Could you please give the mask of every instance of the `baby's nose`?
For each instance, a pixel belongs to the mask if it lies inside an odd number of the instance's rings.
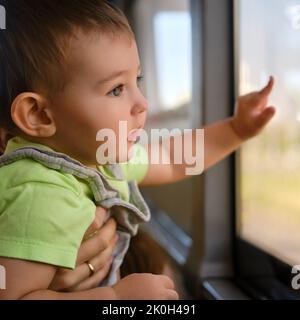
[[[147,100],[143,97],[139,97],[141,98],[137,100],[133,106],[132,111],[132,115],[135,115],[141,113],[146,112],[148,108],[148,104]]]

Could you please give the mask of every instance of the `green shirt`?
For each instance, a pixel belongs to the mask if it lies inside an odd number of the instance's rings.
[[[94,219],[96,206],[93,200],[93,195],[88,184],[72,175],[51,169],[31,159],[26,158],[4,166],[0,168],[0,256],[41,262],[74,269],[79,246],[85,232]],[[136,180],[139,184],[144,178],[148,169],[148,156],[146,151],[140,144],[135,144],[133,155],[129,162],[120,164],[125,180],[117,180],[105,165],[97,168],[103,173],[110,185],[119,191],[122,200],[129,201],[129,189],[127,181]],[[24,146],[32,146],[45,150],[52,150],[44,145],[29,142],[19,137],[9,140],[5,153],[6,154]]]

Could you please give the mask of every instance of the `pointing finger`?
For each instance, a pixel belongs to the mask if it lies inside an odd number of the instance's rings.
[[[270,76],[268,83],[260,92],[261,94],[265,95],[269,95],[271,92],[273,88],[274,84],[274,77],[272,76]]]

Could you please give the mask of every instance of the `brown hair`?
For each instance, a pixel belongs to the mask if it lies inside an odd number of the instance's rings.
[[[132,237],[129,248],[124,258],[124,260],[120,268],[120,272],[121,278],[133,273],[144,273],[163,274],[166,266],[169,265],[171,268],[171,261],[166,251],[148,234],[140,229],[136,236]]]
[[[133,35],[127,20],[121,11],[104,0],[0,0],[0,5],[4,6],[6,13],[6,30],[0,30],[0,125],[10,130],[15,127],[11,120],[10,111],[11,104],[20,93],[28,91],[34,91],[38,86],[46,89],[49,94],[63,89],[65,82],[67,52],[71,40],[76,35],[76,31],[80,30],[84,32],[99,31],[112,34],[123,31]]]

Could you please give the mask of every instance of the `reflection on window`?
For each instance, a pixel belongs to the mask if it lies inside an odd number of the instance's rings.
[[[135,32],[137,37],[145,81],[144,80],[143,90],[149,102],[148,116],[148,123],[150,127],[180,128],[181,129],[191,127],[191,117],[192,65],[192,22],[190,8],[190,0],[140,0],[136,1],[135,12]]]
[[[157,84],[159,96],[159,104],[161,108],[165,110],[174,109],[189,103],[191,98],[191,18],[189,12],[173,11],[163,11],[157,13],[154,17],[154,29],[157,76]]]
[[[187,129],[192,128],[195,121],[194,112],[195,105],[191,103],[192,71],[192,40],[190,0],[139,0],[134,2],[134,29],[137,39],[144,77],[143,86],[143,91],[148,101],[149,107],[145,130],[153,137],[152,129]],[[172,186],[168,185],[159,187],[149,187],[144,191],[158,207],[168,214],[175,223],[188,234],[192,234],[193,227],[192,223],[194,211],[194,181],[190,179]],[[164,136],[163,131],[157,132],[157,136]],[[148,143],[141,138],[140,143]],[[185,195],[183,200],[181,194]]]
[[[239,48],[240,62],[239,66],[240,88],[240,94],[257,89],[266,83],[268,75],[275,75],[276,83],[270,104],[277,106],[277,114],[268,127],[260,136],[250,141],[241,150],[241,181],[240,214],[238,218],[239,234],[245,239],[292,265],[300,263],[300,118],[300,10],[299,1],[279,0],[241,0],[239,12],[240,28]]]

